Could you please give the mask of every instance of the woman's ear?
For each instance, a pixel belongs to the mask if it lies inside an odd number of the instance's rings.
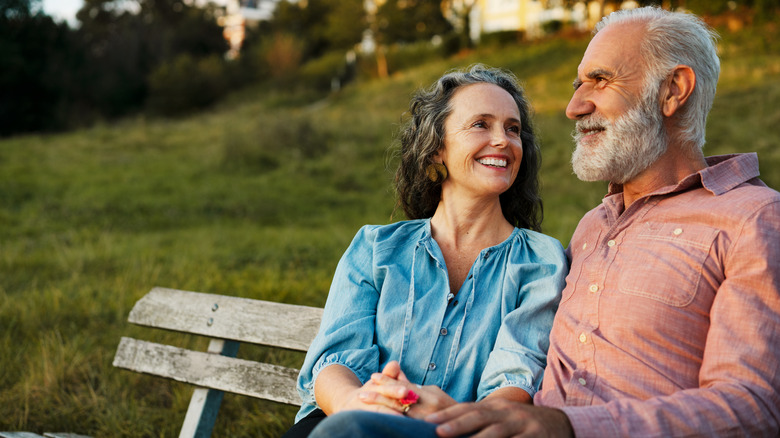
[[[696,77],[695,73],[691,67],[684,65],[679,65],[674,68],[667,81],[663,92],[662,109],[664,116],[670,117],[676,113],[685,103],[692,94],[696,84]]]
[[[445,153],[444,147],[440,147],[437,152],[433,155],[432,154],[431,160],[435,163],[439,164],[443,164],[444,163]]]

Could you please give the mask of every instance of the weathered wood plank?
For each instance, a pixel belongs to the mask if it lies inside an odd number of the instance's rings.
[[[42,438],[44,437],[35,433],[18,431],[19,432],[0,432],[0,438]]]
[[[0,438],[65,438],[90,438],[89,436],[72,433],[60,433],[46,432],[42,435],[34,433],[28,432],[8,432],[0,431]]]
[[[47,432],[43,435],[48,438],[91,438],[88,436],[72,433],[57,433]]]
[[[210,437],[213,429],[224,394],[224,392],[219,390],[204,388],[195,388],[178,438],[199,438]],[[213,354],[218,354],[230,357],[235,357],[239,348],[239,343],[235,341],[227,341],[219,339],[211,339],[207,352]]]
[[[235,297],[163,288],[155,288],[136,303],[128,318],[131,323],[148,326],[204,335],[215,338],[220,338],[303,351],[307,350],[318,330],[323,309],[319,308]]]
[[[169,378],[199,386],[299,406],[301,402],[295,388],[298,370],[271,364],[267,364],[202,352],[192,351],[176,347],[123,337],[120,342],[113,363],[115,367],[123,368],[138,372]]]

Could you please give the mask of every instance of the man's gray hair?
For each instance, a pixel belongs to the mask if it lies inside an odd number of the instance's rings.
[[[695,88],[686,105],[681,109],[679,121],[680,134],[679,139],[692,147],[703,147],[705,140],[706,119],[713,103],[720,71],[720,62],[716,50],[717,33],[695,15],[687,13],[671,12],[651,6],[617,11],[603,18],[596,26],[594,34],[611,24],[636,22],[646,25],[646,32],[640,47],[640,53],[648,70],[645,76],[645,86],[649,85],[651,81],[659,83],[666,79],[675,66],[683,64],[692,68],[696,76]]]

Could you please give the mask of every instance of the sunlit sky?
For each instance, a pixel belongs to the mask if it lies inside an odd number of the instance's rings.
[[[73,24],[77,24],[75,16],[79,9],[83,6],[84,0],[42,0],[42,7],[46,14],[58,21],[65,20]],[[225,0],[210,0],[213,2],[219,4],[225,4]],[[203,2],[203,0],[194,0],[195,3]]]
[[[59,21],[65,20],[75,24],[75,16],[77,12],[83,5],[83,0],[42,0],[42,6],[47,15],[51,16]]]

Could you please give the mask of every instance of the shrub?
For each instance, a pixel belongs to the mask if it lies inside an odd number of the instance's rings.
[[[227,71],[224,60],[215,55],[200,59],[195,59],[188,54],[181,54],[171,62],[164,63],[150,74],[149,79],[150,94],[147,103],[148,107],[152,112],[164,115],[175,115],[206,107],[225,95],[228,90]]]
[[[267,66],[270,75],[272,79],[285,83],[297,72],[301,64],[303,56],[303,44],[299,39],[292,35],[286,34],[275,34],[271,40],[261,46],[260,53]]]
[[[227,170],[245,170],[262,173],[271,171],[287,163],[297,163],[321,157],[328,149],[330,134],[316,125],[308,115],[299,115],[293,116],[289,115],[283,116],[261,115],[259,122],[250,134],[236,131],[228,131],[224,143],[222,165]]]
[[[338,82],[339,87],[351,79],[353,74],[352,67],[347,63],[345,53],[340,51],[328,53],[320,57],[307,62],[301,69],[299,75],[299,79],[304,86],[315,88],[317,90],[324,91],[332,89],[334,79]]]
[[[409,44],[397,45],[392,47],[387,54],[387,59],[390,72],[405,70],[431,61],[437,59],[442,59],[445,57],[442,46],[433,44],[427,41]]]

